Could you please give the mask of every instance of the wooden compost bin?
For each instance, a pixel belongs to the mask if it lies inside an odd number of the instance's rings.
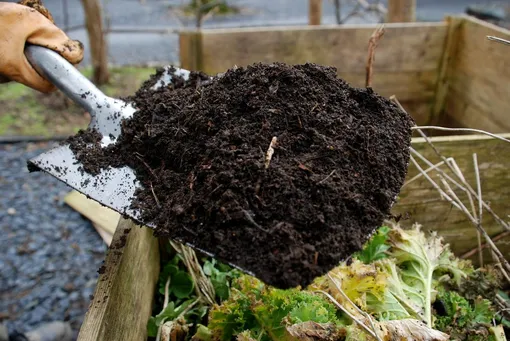
[[[487,34],[510,39],[510,31],[467,17],[461,16],[434,23],[386,24],[386,32],[377,49],[374,69],[373,88],[384,96],[395,95],[420,125],[432,124],[445,126],[478,128],[510,137],[510,83],[510,47],[486,40]],[[314,62],[337,67],[339,76],[356,86],[364,86],[368,39],[377,25],[357,25],[353,26],[331,26],[229,29],[181,32],[180,39],[181,67],[192,70],[201,70],[211,74],[225,71],[234,65],[243,66],[260,61],[267,62],[280,61],[290,63]],[[150,229],[138,227],[128,220],[120,219],[99,278],[94,296],[79,334],[79,340],[146,340],[146,323],[151,314],[155,286],[159,273],[159,242]],[[483,198],[500,217],[507,220],[510,195],[510,144],[481,134],[431,137],[436,148],[447,157],[454,157],[468,182],[476,189],[472,154],[477,152]],[[393,214],[409,212],[409,219],[400,221],[404,227],[419,221],[424,229],[437,231],[459,256],[477,248],[477,235],[474,226],[459,210],[440,198],[438,193],[423,176],[403,188]],[[510,253],[510,234],[488,214],[484,212],[483,225],[505,256]],[[434,164],[440,161],[434,152],[422,138],[413,138],[412,145]],[[408,181],[419,172],[411,163],[408,174]],[[105,209],[97,206],[91,216],[103,214]],[[485,248],[485,259],[490,261],[490,255]],[[476,263],[476,252],[470,258]]]

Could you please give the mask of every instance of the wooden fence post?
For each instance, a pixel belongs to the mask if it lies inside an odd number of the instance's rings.
[[[107,83],[109,79],[107,44],[103,30],[102,11],[99,0],[81,0],[84,9],[86,26],[88,32],[93,70],[93,80],[96,85],[101,85]]]
[[[320,25],[321,23],[322,9],[322,0],[309,0],[309,25]]]
[[[387,22],[391,22],[395,23],[402,22],[412,22],[416,21],[416,0],[388,0],[388,5]]]

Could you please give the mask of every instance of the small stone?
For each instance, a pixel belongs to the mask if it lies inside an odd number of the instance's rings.
[[[76,289],[73,283],[69,282],[64,285],[64,291],[69,292],[71,292],[75,290]]]
[[[10,215],[15,215],[16,213],[16,209],[11,207],[12,208],[8,208],[7,211],[7,213]]]

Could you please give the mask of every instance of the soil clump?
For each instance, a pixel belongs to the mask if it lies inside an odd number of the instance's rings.
[[[192,73],[188,81],[176,76],[172,85],[156,90],[150,90],[162,73],[162,68],[133,96],[124,100],[133,102],[137,111],[132,118],[123,122],[122,134],[116,143],[106,148],[100,148],[100,135],[92,131],[83,131],[69,140],[71,148],[86,171],[94,174],[107,167],[131,166],[144,187],[137,192],[133,206],[140,210],[144,223],[154,225],[156,235],[168,237],[213,253],[219,259],[247,270],[268,284],[283,288],[307,285],[358,250],[387,216],[406,176],[410,151],[412,118],[369,88],[354,88],[336,76],[336,69],[309,63],[301,65],[271,64],[257,63],[244,68],[234,68],[212,79],[202,73]],[[274,151],[268,163],[268,151],[271,147]]]

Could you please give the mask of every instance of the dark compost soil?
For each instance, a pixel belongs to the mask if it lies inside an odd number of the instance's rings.
[[[101,149],[98,134],[83,132],[70,139],[71,147],[87,171],[94,173],[105,167],[130,165],[145,188],[138,192],[134,206],[142,211],[143,222],[155,224],[155,234],[186,242],[213,253],[221,260],[238,265],[267,283],[282,288],[307,285],[316,277],[323,274],[357,251],[387,216],[406,176],[413,120],[388,100],[367,89],[356,89],[336,77],[336,69],[313,64],[291,65],[277,64],[255,64],[245,68],[234,68],[208,82],[206,75],[194,72],[188,82],[178,78],[172,85],[156,91],[150,90],[162,70],[145,83],[135,96],[128,98],[138,110],[130,120],[124,121],[121,136],[115,145]],[[269,167],[265,167],[267,151],[274,136],[276,141]],[[94,141],[93,150],[85,146]]]

